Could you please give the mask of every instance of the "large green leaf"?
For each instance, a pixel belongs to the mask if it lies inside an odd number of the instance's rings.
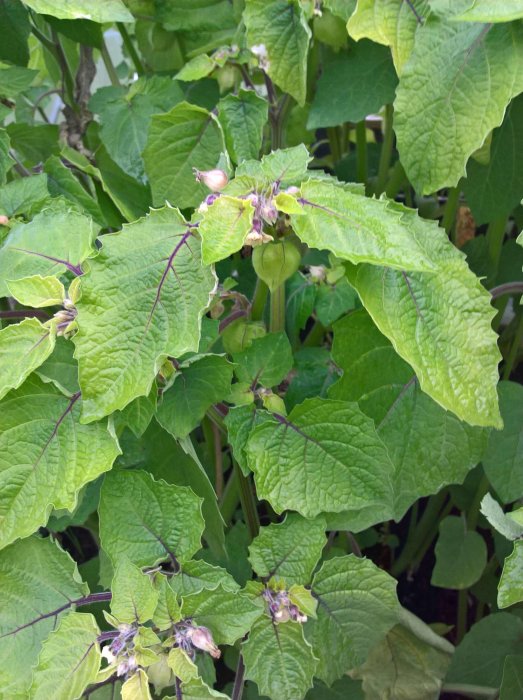
[[[152,566],[161,561],[168,561],[176,571],[180,563],[187,560],[199,549],[204,524],[201,512],[201,501],[189,488],[168,484],[163,481],[156,481],[145,471],[132,470],[112,472],[106,476],[102,488],[99,508],[101,545],[115,566],[125,556],[138,566]]]
[[[93,3],[92,0],[23,0],[24,4],[33,10],[38,13],[50,15],[62,19],[88,19],[99,23],[112,22],[132,22],[134,19],[121,0],[105,0],[101,3]]]
[[[470,0],[468,9],[460,12],[453,18],[458,21],[463,21],[493,23],[498,22],[507,22],[518,19],[523,18],[523,2],[520,0],[505,0],[501,3],[495,2],[491,0]]]
[[[158,18],[168,29],[190,31],[223,29],[226,27],[235,26],[234,21],[233,9],[229,0],[156,0],[155,4],[157,8]]]
[[[498,587],[498,592],[497,603],[500,608],[505,608],[520,602],[523,600],[523,540],[516,540],[514,543],[514,548],[510,555],[505,559]]]
[[[312,591],[318,602],[317,619],[309,621],[306,626],[306,635],[320,661],[315,675],[329,684],[351,669],[365,661],[368,653],[398,621],[399,605],[396,595],[396,581],[369,560],[350,555],[327,560],[313,578]]]
[[[88,588],[81,580],[74,562],[51,538],[41,539],[35,536],[10,545],[0,553],[0,585],[2,592],[0,600],[0,681],[5,697],[16,697],[27,689],[31,682],[31,674],[27,672],[36,664],[41,645],[55,627],[60,616],[73,605],[73,601],[81,598],[88,593]]]
[[[13,227],[0,248],[0,296],[8,295],[7,280],[19,279],[37,274],[44,276],[63,274],[67,269],[77,275],[81,272],[81,264],[93,251],[92,247],[97,231],[91,220],[74,209],[69,207],[62,201],[58,201],[36,215],[30,223],[19,223]]]
[[[82,695],[87,686],[95,682],[101,660],[99,645],[97,639],[99,632],[94,616],[90,614],[72,612],[63,617],[58,626],[44,643],[34,673],[29,695],[30,700],[47,700],[51,697],[56,700],[75,700]]]
[[[395,468],[393,479],[395,510],[395,519],[399,520],[410,505],[420,497],[435,493],[448,483],[461,483],[469,470],[479,462],[484,452],[488,438],[488,430],[471,426],[458,420],[452,413],[446,411],[420,389],[413,370],[397,355],[389,341],[383,336],[364,310],[359,310],[335,323],[332,356],[337,366],[343,370],[343,377],[329,389],[329,398],[357,401],[362,411],[374,420],[378,434],[385,444]]]
[[[0,213],[6,215],[10,218],[16,215],[24,214],[31,216],[39,212],[50,199],[49,192],[47,188],[47,175],[42,174],[11,181],[0,189]]]
[[[499,384],[500,409],[504,424],[503,431],[491,431],[487,450],[483,460],[484,469],[492,486],[504,502],[511,502],[523,497],[523,387],[513,382],[504,381]]]
[[[292,368],[293,362],[292,351],[287,336],[283,331],[278,333],[270,333],[262,337],[254,339],[249,347],[233,355],[235,366],[235,374],[240,382],[247,382],[255,388],[258,384],[270,388],[277,385],[285,378]]]
[[[177,356],[198,349],[201,319],[215,285],[214,273],[208,268],[204,268],[200,260],[200,243],[178,211],[169,207],[152,211],[148,216],[128,226],[116,234],[104,237],[101,252],[90,264],[89,272],[82,280],[82,295],[78,305],[78,332],[74,338],[84,401],[82,419],[91,421],[124,407],[137,396],[148,395],[154,378],[168,355]]]
[[[29,60],[29,55],[28,38],[31,32],[31,27],[27,10],[19,0],[0,0],[0,25],[2,28],[3,36],[0,48],[0,60],[5,60],[22,66],[26,66]]]
[[[55,334],[47,329],[35,318],[29,318],[18,324],[9,325],[0,331],[0,398],[4,397],[9,390],[18,388],[32,372],[41,365],[52,352],[55,344]]]
[[[111,613],[120,623],[135,624],[142,624],[153,618],[157,606],[159,595],[149,575],[145,573],[128,559],[122,557],[117,565],[111,587],[112,596],[111,601]]]
[[[33,375],[20,388],[9,393],[2,401],[0,411],[0,546],[4,546],[18,538],[27,536],[46,523],[52,508],[72,510],[76,505],[78,492],[82,486],[110,468],[119,451],[118,443],[108,431],[104,422],[86,426],[79,423],[81,395],[65,396],[52,384],[46,384]]]
[[[268,104],[266,100],[258,96],[254,90],[240,90],[237,95],[229,94],[220,101],[218,106],[220,122],[223,128],[228,152],[232,159],[237,163],[247,159],[258,158],[262,143],[263,129],[267,121],[268,113]]]
[[[307,57],[311,33],[301,6],[296,0],[247,0],[243,16],[247,30],[247,41],[250,48],[263,46],[266,54],[261,64],[275,84],[296,99],[299,104],[303,105],[306,99]]]
[[[523,656],[509,655],[505,658],[503,672],[502,683],[500,689],[500,700],[521,700],[523,685]]]
[[[220,567],[210,565],[205,560],[193,560],[183,563],[179,572],[169,580],[169,584],[174,591],[182,598],[191,594],[199,592],[203,590],[212,590],[220,586],[227,590],[238,591],[240,587],[228,572]]]
[[[0,96],[11,97],[16,97],[18,93],[23,92],[29,88],[37,75],[37,71],[18,66],[11,66],[6,64],[0,63]],[[30,128],[35,130],[35,134],[37,130],[34,126]],[[20,125],[23,129],[25,125]]]
[[[226,258],[242,248],[246,237],[252,228],[254,211],[252,203],[248,200],[223,195],[218,198],[204,211],[202,220],[199,225],[199,231],[202,237],[202,251],[204,264],[210,264]]]
[[[308,520],[295,513],[289,513],[281,524],[271,524],[261,529],[259,535],[254,539],[249,548],[249,559],[254,570],[260,577],[269,578],[274,577],[283,579],[287,584],[308,584],[326,543],[325,529],[326,524],[323,518],[319,517],[313,520]]]
[[[465,173],[465,166],[469,156],[481,146],[490,131],[501,124],[507,103],[523,89],[523,28],[518,24],[487,25],[455,23],[431,16],[417,32],[415,48],[409,61],[403,70],[395,104],[395,128],[401,160],[409,179],[421,193],[429,193],[446,186],[454,186]]]
[[[100,208],[97,202],[86,190],[68,167],[64,165],[59,157],[55,156],[51,156],[44,165],[44,170],[47,175],[47,185],[50,193],[53,197],[62,196],[71,201],[85,211],[95,222],[101,226],[106,226],[107,224]]]
[[[174,107],[170,112],[152,117],[147,144],[143,154],[146,172],[151,184],[154,204],[160,207],[167,201],[181,208],[191,207],[199,204],[209,192],[204,184],[196,182],[193,169],[206,170],[217,167],[224,146],[221,128],[216,117],[205,109],[183,102]]]
[[[62,391],[67,394],[74,394],[79,392],[78,377],[78,368],[73,356],[74,348],[73,343],[62,337],[58,337],[53,352],[41,366],[37,368],[36,373],[45,381],[51,381]]]
[[[373,421],[363,414],[355,403],[315,398],[307,400],[292,410],[288,417],[274,415],[274,420],[260,425],[252,431],[247,444],[248,463],[254,474],[259,497],[267,500],[278,513],[286,509],[296,510],[306,517],[313,517],[323,512],[350,511],[347,515],[351,529],[359,530],[391,517],[392,503],[392,477],[394,469],[384,445],[376,433]]]
[[[461,419],[473,425],[501,427],[496,387],[498,379],[497,366],[500,356],[491,322],[494,312],[490,304],[490,296],[470,270],[462,258],[456,255],[441,259],[439,272],[435,274],[402,271],[363,265],[348,269],[349,280],[358,292],[363,304],[382,333],[390,339],[397,353],[412,366],[423,390],[444,408],[452,411]]]
[[[291,622],[280,624],[275,623],[265,614],[253,627],[246,642],[242,646],[242,652],[245,664],[245,678],[255,681],[261,694],[280,700],[293,700],[303,697],[312,685],[313,676],[317,661],[310,645],[304,638],[302,625]]]
[[[482,536],[474,530],[467,530],[466,520],[458,516],[448,516],[439,523],[439,536],[435,548],[436,563],[431,578],[432,585],[444,588],[449,588],[461,590],[468,588],[478,581],[482,575],[487,562],[487,550],[485,542]]]

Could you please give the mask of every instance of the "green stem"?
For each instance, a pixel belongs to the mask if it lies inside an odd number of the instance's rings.
[[[441,225],[455,244],[455,222],[457,210],[459,202],[460,190],[457,186],[449,189],[444,213],[441,224]]]
[[[468,684],[451,683],[443,685],[442,690],[443,693],[456,694],[460,694],[472,698],[478,698],[490,700],[495,700],[498,696],[498,690],[494,688],[490,688],[483,686],[479,686]]]
[[[66,57],[57,35],[56,32],[53,32],[53,41],[44,35],[37,27],[33,25],[31,30],[34,35],[55,59],[62,73],[63,87],[66,94],[69,106],[76,110],[76,104],[74,90],[74,80]]]
[[[503,371],[502,379],[505,380],[509,379],[515,364],[520,347],[523,340],[523,314],[520,311],[518,323],[515,334]]]
[[[240,500],[239,484],[237,470],[233,469],[231,472],[223,493],[223,496],[220,503],[220,511],[223,519],[226,524],[230,524]]]
[[[320,345],[326,332],[325,327],[317,319],[306,337],[303,342],[303,347],[315,347]]]
[[[327,135],[334,166],[341,158],[341,152],[338,134],[336,127],[328,127],[326,131],[327,131]]]
[[[121,22],[117,22],[116,25],[121,36],[124,44],[135,67],[136,71],[138,75],[142,75],[145,73],[145,69],[137,52],[132,41],[125,25]]]
[[[366,125],[364,120],[356,124],[356,139],[357,161],[357,181],[366,184],[367,180],[368,167],[367,166],[367,144]]]
[[[386,186],[385,192],[388,198],[395,199],[396,197],[404,186],[409,187],[405,171],[399,160],[395,162],[395,163]]]
[[[258,321],[263,319],[266,304],[269,290],[267,284],[258,277],[251,306],[251,319],[254,321]]]
[[[450,500],[440,513],[437,520],[434,521],[427,535],[418,550],[414,558],[410,567],[411,570],[417,570],[437,535],[439,530],[439,522],[449,514],[453,506],[452,502]]]
[[[102,39],[102,43],[100,49],[101,55],[109,77],[112,85],[115,86],[120,86],[120,82],[113,63],[112,62],[107,46],[104,39]]]
[[[505,235],[506,227],[506,217],[505,217],[492,221],[489,225],[486,233],[488,248],[489,264],[490,270],[487,282],[487,287],[493,282],[497,275],[502,246]]]
[[[479,483],[472,502],[468,510],[467,517],[467,530],[475,530],[477,526],[480,510],[481,501],[488,491],[490,486],[490,483],[486,475],[483,475]]]
[[[260,524],[253,492],[249,478],[245,476],[236,461],[233,461],[234,469],[237,474],[240,497],[240,501],[250,535],[253,540],[258,535]]]
[[[393,130],[393,105],[386,105],[385,109],[384,122],[383,142],[381,149],[377,180],[375,192],[379,197],[385,190],[389,173],[392,154],[394,137]]]
[[[278,288],[271,292],[270,297],[270,331],[273,332],[285,331],[285,284],[281,284]]]
[[[459,644],[462,640],[466,632],[467,624],[468,591],[468,589],[459,590],[458,597],[457,617],[456,634],[456,644]]]

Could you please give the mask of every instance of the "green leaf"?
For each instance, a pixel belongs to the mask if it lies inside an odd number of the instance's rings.
[[[157,607],[159,595],[152,582],[150,576],[142,572],[140,568],[133,564],[129,559],[122,557],[117,565],[111,587],[112,594],[111,605],[111,614],[121,623],[134,623],[143,624],[152,618]]]
[[[259,534],[253,541],[249,547],[249,559],[254,570],[260,577],[265,578],[277,577],[282,579],[288,584],[308,584],[321,555],[326,542],[325,530],[326,526],[325,520],[321,516],[313,520],[308,520],[295,513],[289,513],[281,524],[271,524],[261,529]]]
[[[302,624],[290,622],[279,624],[275,623],[265,614],[253,627],[246,642],[242,646],[242,652],[245,665],[245,678],[254,681],[257,685],[261,694],[280,700],[293,700],[303,697],[312,685],[313,676],[317,661],[310,645],[304,637]]]
[[[469,6],[465,12],[461,12],[454,16],[452,20],[461,21],[480,22],[491,23],[512,21],[523,17],[523,2],[520,0],[505,0],[502,4],[496,3],[492,3],[491,0],[471,0]]]
[[[156,413],[157,407],[157,399],[158,389],[155,382],[153,382],[149,395],[137,397],[119,413],[119,421],[130,429],[138,439],[142,436],[149,426]]]
[[[144,670],[140,668],[131,676],[125,681],[121,689],[121,696],[122,700],[153,700],[150,692],[147,674]]]
[[[41,379],[52,382],[65,394],[74,394],[79,392],[78,377],[78,368],[73,356],[74,347],[71,342],[62,337],[58,337],[53,352],[41,366],[36,369],[36,372]]]
[[[84,402],[82,417],[85,421],[94,420],[124,407],[137,396],[149,394],[154,378],[168,355],[176,357],[198,349],[201,318],[215,286],[215,278],[212,270],[203,267],[200,261],[200,243],[177,210],[163,207],[115,234],[104,237],[102,250],[90,263],[89,273],[82,278],[82,296],[77,305],[79,330],[74,339]]]
[[[38,124],[32,125],[20,122],[18,123],[12,123],[7,126],[7,131],[10,138],[12,147],[19,155],[24,162],[31,165],[38,165],[43,161],[47,160],[51,155],[57,155],[59,152],[59,127],[54,124]],[[1,79],[2,71],[0,71],[0,81]]]
[[[12,389],[17,389],[34,370],[39,367],[52,352],[55,344],[55,335],[50,330],[45,328],[36,318],[28,318],[18,324],[9,325],[0,331],[0,399],[4,397],[6,393]]]
[[[181,683],[181,691],[183,699],[192,700],[229,700],[229,697],[209,687],[204,681],[199,678],[197,678],[185,683]],[[164,700],[175,700],[175,698],[167,698]]]
[[[307,82],[307,57],[311,33],[303,11],[297,0],[248,0],[243,15],[247,31],[247,41],[249,48],[264,46],[266,59],[260,62],[260,66],[265,70],[273,82],[285,92],[289,93],[301,106],[305,103]]]
[[[492,221],[507,216],[519,203],[523,197],[523,177],[518,166],[523,154],[523,96],[518,96],[508,105],[502,125],[493,131],[489,160],[485,164],[471,158],[467,165],[467,179],[462,183],[467,202],[478,224]]]
[[[523,600],[523,540],[515,540],[513,550],[509,556],[505,559],[501,576],[499,581],[497,602],[499,608],[505,608],[520,602]]]
[[[38,71],[18,66],[10,66],[0,62],[0,96],[11,98],[15,97],[21,92],[23,92],[29,88],[37,75]]]
[[[121,0],[105,0],[100,4],[93,4],[92,0],[23,0],[24,4],[29,7],[37,13],[50,15],[62,19],[88,19],[99,23],[114,22],[133,22],[134,19]]]
[[[211,204],[203,213],[203,217],[199,226],[199,232],[202,237],[202,252],[204,264],[209,264],[225,259],[242,248],[246,237],[251,230],[253,222],[254,208],[251,201],[222,195]]]
[[[331,687],[328,687],[320,681],[315,679],[313,687],[306,696],[306,700],[347,700],[348,697],[351,700],[365,700],[361,686],[361,681],[357,681],[344,675],[341,679],[333,683]],[[336,1],[345,2],[345,0],[330,0],[330,4]]]
[[[180,71],[176,74],[175,79],[179,81],[195,81],[205,77],[211,73],[218,65],[216,61],[206,54],[201,54],[196,56],[183,65]]]
[[[26,66],[29,60],[29,55],[28,38],[31,32],[31,28],[28,16],[28,12],[19,0],[0,0],[0,25],[3,31],[3,37],[0,49],[0,61],[5,60],[21,66]]]
[[[57,700],[74,700],[82,695],[87,686],[95,682],[101,661],[100,650],[97,640],[99,630],[93,615],[84,613],[72,612],[62,618],[58,626],[44,642],[34,673],[29,695],[31,700],[47,700],[51,697]]]
[[[0,296],[8,295],[7,280],[15,280],[39,274],[43,276],[53,275],[58,276],[69,270],[76,274],[81,272],[80,264],[94,251],[92,247],[97,232],[91,220],[60,201],[37,214],[30,223],[19,223],[13,227],[0,248]]]
[[[357,40],[367,38],[391,48],[393,60],[397,73],[401,75],[404,64],[409,58],[413,48],[417,29],[422,24],[422,20],[428,12],[428,0],[413,0],[409,3],[405,2],[399,3],[395,0],[358,0],[355,12],[348,21],[347,29],[350,35]]]
[[[491,326],[494,311],[490,304],[490,295],[471,272],[462,257],[450,256],[441,259],[439,272],[435,274],[402,271],[363,265],[348,270],[349,281],[357,290],[363,304],[382,333],[389,338],[398,354],[412,366],[423,390],[443,407],[471,425],[501,427],[496,388],[498,377],[497,367],[500,357],[495,335]]]
[[[523,656],[508,655],[505,660],[503,671],[502,683],[500,689],[500,700],[520,700],[523,696]]]
[[[146,173],[150,181],[155,205],[160,207],[167,201],[181,208],[197,206],[209,192],[203,183],[196,183],[193,169],[206,170],[217,167],[224,146],[221,128],[216,117],[205,109],[183,101],[166,114],[152,116],[146,148],[143,153]]]
[[[0,128],[0,185],[5,184],[6,176],[12,165],[13,161],[9,153],[10,143],[10,139],[8,134],[5,130]],[[1,5],[0,7],[0,13],[1,11]]]
[[[255,339],[247,349],[233,355],[235,366],[235,374],[240,382],[247,382],[254,386],[259,384],[268,388],[276,386],[285,378],[292,368],[293,362],[292,351],[287,336],[283,331],[278,333],[270,333],[260,338]]]
[[[275,181],[279,181],[281,187],[299,184],[306,175],[308,164],[312,160],[305,145],[301,144],[291,148],[277,150],[263,156],[261,161],[255,160],[243,161],[237,168],[235,173],[236,177],[225,190],[226,195],[246,194],[254,189],[261,190],[272,185]]]
[[[393,102],[397,83],[397,77],[391,59],[390,51],[386,48],[370,41],[362,40],[353,45],[348,53],[340,53],[326,63],[317,85],[316,93],[308,116],[307,129],[314,129],[340,125],[348,121],[355,122],[361,121],[370,114],[378,112],[382,106]],[[344,89],[340,91],[340,85],[344,85]]]
[[[50,201],[50,196],[47,187],[47,176],[43,174],[33,176],[12,181],[0,188],[0,213],[7,215],[10,218],[21,214],[25,214],[29,217],[40,211],[46,202]]]
[[[488,430],[467,425],[442,408],[420,389],[413,370],[398,356],[389,342],[380,332],[364,310],[359,310],[335,323],[332,357],[337,366],[343,370],[343,377],[329,389],[329,398],[359,402],[360,409],[375,422],[378,434],[385,444],[395,468],[393,478],[395,509],[395,520],[401,519],[409,506],[420,497],[435,493],[448,483],[461,483],[469,470],[479,462],[484,452],[488,438]]]
[[[446,186],[455,186],[465,173],[465,166],[469,156],[481,146],[490,131],[501,124],[506,106],[523,88],[523,28],[518,24],[483,26],[479,24],[458,24],[431,16],[417,32],[415,48],[409,61],[403,70],[395,104],[395,130],[402,163],[410,180],[420,193],[430,193]],[[468,109],[463,109],[463,94],[468,98]],[[482,114],[482,119],[475,118],[478,113]]]
[[[44,163],[44,171],[47,175],[47,183],[50,194],[54,197],[61,196],[73,202],[97,223],[104,228],[107,224],[100,207],[95,199],[88,193],[69,168],[67,168],[57,156],[52,156]]]
[[[208,589],[184,596],[182,606],[182,613],[184,617],[194,619],[197,625],[203,625],[210,630],[216,644],[233,644],[247,633],[263,611],[259,604],[237,591],[231,591],[220,585],[213,589]]]
[[[446,680],[447,683],[462,683],[497,688],[501,685],[504,661],[507,654],[523,654],[523,621],[517,617],[505,612],[488,615],[472,627],[455,650]]]
[[[0,603],[0,682],[6,697],[23,696],[31,682],[31,674],[27,672],[36,664],[41,645],[56,626],[57,621],[74,601],[88,594],[88,587],[80,579],[75,562],[50,538],[43,539],[34,536],[11,545],[0,552],[0,585],[2,592]]]
[[[228,0],[158,0],[156,4],[158,9],[158,19],[164,24],[166,28],[178,31],[211,30],[223,29],[234,24],[233,8]]]
[[[505,514],[496,500],[494,500],[490,494],[486,494],[481,503],[480,511],[487,519],[492,526],[505,537],[510,540],[515,540],[523,537],[523,525],[521,525],[510,517],[510,514]]]
[[[132,470],[112,472],[106,476],[102,487],[99,510],[100,522],[100,537],[103,548],[115,566],[124,556],[140,567],[153,566],[162,561],[169,561],[176,571],[180,563],[190,559],[199,548],[204,525],[201,513],[201,500],[189,488],[172,485],[162,481],[156,481],[145,471]]]
[[[3,399],[0,412],[0,457],[1,527],[0,546],[4,546],[18,538],[26,537],[46,523],[52,508],[72,510],[76,505],[78,492],[82,486],[110,469],[119,451],[118,444],[103,422],[87,426],[79,423],[81,399],[78,393],[68,398],[51,384],[46,384],[34,376],[25,381],[21,388],[11,392]]]
[[[504,425],[503,430],[491,432],[487,451],[482,461],[484,466],[485,472],[491,484],[503,502],[511,502],[523,497],[523,387],[519,384],[505,381],[500,383],[498,389],[500,401],[500,408]]]
[[[177,574],[171,577],[169,583],[173,590],[182,598],[191,594],[206,590],[213,590],[220,586],[224,589],[235,592],[239,591],[240,587],[228,572],[220,567],[214,566],[203,560],[192,560],[184,563]]]
[[[155,582],[158,592],[158,603],[152,618],[155,626],[161,631],[172,629],[172,625],[178,622],[182,619],[181,610],[176,594],[170,585],[168,578],[160,573]]]
[[[236,164],[247,159],[254,159],[258,158],[262,143],[263,135],[263,129],[267,122],[268,116],[268,104],[266,100],[258,96],[254,90],[246,90],[240,89],[237,95],[230,94],[220,100],[218,107],[218,117],[223,129],[228,153]]]
[[[431,584],[438,587],[462,590],[468,588],[478,581],[482,575],[487,562],[487,550],[485,542],[482,536],[474,530],[468,530],[465,520],[458,516],[448,516],[439,523],[439,536],[435,548],[436,563],[431,578]]]
[[[210,406],[223,400],[228,396],[232,379],[233,368],[224,355],[196,355],[181,365],[172,385],[163,395],[157,414],[157,420],[174,438],[185,438],[200,422]]]
[[[313,593],[318,600],[317,619],[309,621],[306,626],[306,633],[320,661],[315,675],[329,685],[350,669],[364,662],[371,648],[377,644],[398,621],[399,605],[396,595],[396,581],[385,572],[377,567],[369,560],[350,555],[331,559],[325,562],[315,576],[312,585]]]
[[[356,263],[367,262],[376,265],[384,265],[401,270],[435,271],[442,253],[450,249],[443,230],[438,228],[435,223],[420,218],[414,212],[399,204],[386,199],[370,199],[350,190],[333,179],[309,180],[301,186],[300,197],[296,200],[302,205],[302,214],[290,214],[292,225],[299,238],[313,248],[332,251],[338,258]]]
[[[345,314],[356,306],[357,295],[355,291],[349,284],[346,278],[344,277],[332,284],[321,284],[317,289],[315,309],[318,320],[326,327],[330,326],[333,323],[341,316]]]
[[[50,306],[62,305],[65,298],[65,290],[63,284],[55,277],[42,277],[40,274],[19,279],[7,281],[8,292],[22,305],[38,308]]]
[[[259,498],[267,500],[278,513],[286,509],[296,510],[306,517],[313,517],[323,512],[351,511],[348,516],[353,530],[359,530],[391,517],[393,467],[385,447],[376,433],[373,422],[362,413],[355,403],[315,398],[307,400],[292,410],[288,418],[276,415],[275,420],[256,427],[252,432],[247,443],[248,464],[254,473]]]

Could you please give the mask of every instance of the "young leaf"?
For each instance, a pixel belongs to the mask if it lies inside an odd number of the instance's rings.
[[[153,700],[150,692],[147,674],[144,670],[140,668],[131,676],[125,681],[121,689],[121,696],[122,700]]]
[[[35,318],[28,318],[18,324],[8,325],[0,331],[0,400],[9,390],[18,388],[33,371],[41,365],[52,352],[55,344],[55,335],[51,330],[46,328]]]
[[[260,577],[265,578],[275,577],[283,579],[286,584],[308,584],[326,543],[325,529],[327,525],[321,516],[313,520],[308,520],[295,513],[289,513],[281,524],[271,524],[261,529],[259,534],[249,546],[249,559],[254,570]]]
[[[60,280],[52,276],[43,278],[40,274],[19,279],[6,281],[9,293],[12,296],[21,304],[35,308],[40,308],[48,306],[62,305],[66,295],[64,287]]]
[[[30,700],[47,700],[51,697],[61,700],[74,700],[82,695],[87,686],[95,682],[100,665],[100,649],[97,640],[99,630],[93,614],[71,612],[63,617],[58,626],[44,642],[34,673],[29,695]]]
[[[205,109],[182,101],[168,113],[153,116],[149,132],[147,144],[143,154],[146,172],[150,182],[155,206],[162,206],[166,200],[182,209],[198,205],[210,193],[203,183],[197,183],[192,169],[207,170],[216,168],[224,147],[222,131],[217,118]]]
[[[27,178],[23,178],[9,182],[4,186],[0,188],[0,213],[6,215],[11,218],[17,215],[24,214],[28,216],[32,216],[40,211],[51,199],[47,186],[47,177],[44,173]]]
[[[447,516],[439,525],[439,535],[435,549],[436,562],[431,579],[432,586],[462,590],[468,588],[478,581],[482,575],[487,562],[487,550],[485,542],[482,536],[473,530],[467,531],[466,520],[457,516]]]
[[[254,387],[258,384],[268,388],[278,385],[287,375],[292,368],[293,361],[291,348],[286,333],[270,333],[260,338],[255,339],[249,347],[233,356],[235,366],[234,370],[239,382],[247,382]]]
[[[244,160],[258,158],[262,143],[263,135],[263,129],[268,119],[268,103],[253,90],[246,90],[240,89],[237,95],[230,94],[220,100],[218,107],[219,111],[218,117],[224,132],[227,151],[236,164]]]
[[[67,398],[53,384],[46,384],[33,375],[20,388],[9,393],[2,401],[0,411],[0,526],[0,547],[5,546],[16,539],[28,536],[47,521],[51,508],[72,510],[76,506],[78,492],[82,486],[110,469],[119,451],[118,444],[103,422],[85,426],[79,423],[81,400],[79,393]]]
[[[77,306],[79,331],[74,338],[84,401],[82,419],[88,422],[123,408],[137,396],[148,394],[155,376],[168,355],[177,356],[198,349],[201,319],[215,285],[214,273],[208,268],[204,268],[200,260],[200,241],[191,231],[178,210],[167,208],[152,211],[148,216],[124,228],[120,233],[103,237],[103,246],[98,256],[90,262],[90,273],[82,279],[82,296]]]
[[[197,426],[204,416],[206,411],[210,406],[223,400],[228,396],[232,379],[233,367],[223,355],[196,355],[181,365],[172,385],[163,395],[157,414],[158,421],[174,438],[184,438]]]
[[[111,614],[121,623],[134,623],[143,624],[152,618],[157,607],[159,595],[148,575],[142,572],[140,568],[133,564],[129,559],[122,557],[117,565],[111,587],[112,594],[111,605]]]
[[[168,484],[163,481],[155,481],[146,471],[114,471],[106,476],[102,487],[99,510],[100,522],[100,537],[102,546],[115,566],[124,556],[139,567],[152,566],[162,561],[169,561],[176,572],[180,563],[190,559],[199,548],[204,524],[201,514],[201,500],[188,488]]]
[[[160,573],[154,582],[158,592],[158,603],[152,618],[154,625],[161,631],[167,630],[171,629],[172,625],[178,622],[182,619],[181,610],[176,594],[171,586],[167,577]]]
[[[472,23],[465,25],[433,17],[428,18],[417,33],[415,49],[403,70],[395,104],[395,128],[401,160],[409,179],[420,193],[427,194],[446,186],[455,186],[465,173],[465,166],[469,156],[481,146],[490,131],[501,124],[506,107],[510,100],[523,90],[523,28],[518,24],[483,25]],[[473,109],[462,110],[464,93]],[[482,113],[482,119],[475,118],[477,113]],[[439,138],[438,134],[446,134],[444,139]]]
[[[276,85],[296,99],[299,105],[303,105],[306,99],[307,63],[307,56],[311,34],[301,6],[296,0],[248,0],[243,16],[247,30],[247,41],[250,48],[257,47],[261,53],[260,67],[265,70]]]
[[[226,258],[242,248],[246,237],[252,229],[254,209],[252,203],[248,200],[222,195],[211,204],[204,212],[199,227],[199,231],[202,237],[202,254],[204,264],[210,264]]]
[[[327,560],[315,575],[312,585],[313,594],[318,599],[317,619],[309,621],[306,626],[306,635],[320,661],[315,675],[329,684],[354,667],[364,662],[370,649],[382,639],[398,620],[399,604],[396,595],[396,581],[369,560],[350,555]]]
[[[291,622],[276,624],[265,614],[253,627],[246,642],[242,646],[242,652],[245,664],[245,678],[255,681],[261,694],[280,700],[294,700],[298,697],[302,698],[312,685],[312,680],[317,661],[310,645],[304,637],[302,624]]]
[[[245,181],[254,180],[255,188],[262,189],[278,181],[282,187],[299,184],[306,175],[308,164],[312,160],[305,145],[301,144],[291,148],[277,150],[263,156],[261,161],[251,160],[242,162],[235,171],[236,178],[229,185],[225,192],[232,194],[244,194],[252,189],[245,185]]]
[[[355,403],[318,399],[310,399],[293,409],[288,418],[275,414],[274,421],[262,424],[253,430],[247,444],[248,464],[254,473],[259,497],[268,500],[277,512],[293,508],[309,519],[323,512],[350,511],[351,529],[361,530],[376,522],[389,518],[392,506],[392,488],[391,479],[394,469],[385,447],[377,435],[372,421],[361,412]]]
[[[68,20],[81,19],[88,19],[99,23],[114,22],[133,22],[133,17],[125,6],[122,0],[104,0],[102,4],[94,3],[90,0],[24,0],[24,3],[37,13],[49,15],[62,19]]]
[[[505,608],[520,602],[523,600],[523,540],[515,540],[512,553],[505,559],[501,576],[498,586],[498,591],[497,602],[499,608]]]
[[[0,675],[2,690],[8,698],[22,696],[31,683],[31,675],[26,672],[36,664],[42,642],[48,637],[65,611],[71,608],[75,601],[88,594],[88,587],[81,580],[75,563],[51,538],[41,539],[37,535],[15,543],[0,552],[0,587],[2,591],[0,602]]]
[[[209,564],[203,560],[191,560],[182,564],[179,572],[170,578],[170,586],[177,593],[179,597],[184,598],[191,594],[200,592],[204,590],[213,590],[220,586],[226,590],[236,592],[240,589],[239,585],[225,569]]]
[[[487,519],[490,524],[507,539],[511,540],[515,540],[523,537],[523,526],[517,521],[510,517],[510,513],[505,514],[498,503],[491,495],[487,493],[481,502],[480,511]]]
[[[266,411],[257,409],[252,405],[231,407],[225,419],[225,424],[228,431],[228,439],[233,451],[234,457],[238,463],[242,471],[246,476],[250,473],[250,469],[248,465],[246,450],[248,440],[251,432],[256,426],[266,422],[272,422],[271,414]]]

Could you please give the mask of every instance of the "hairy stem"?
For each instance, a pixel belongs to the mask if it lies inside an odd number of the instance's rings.
[[[380,195],[385,191],[389,173],[392,154],[394,137],[393,130],[393,105],[386,105],[385,109],[384,122],[383,141],[381,149],[377,181],[375,191],[376,196]]]
[[[32,317],[41,319],[47,322],[51,317],[44,311],[37,310],[31,309],[20,310],[0,311],[0,319],[10,319],[27,318]]]
[[[367,144],[366,125],[364,120],[356,124],[356,144],[357,166],[357,181],[366,185],[368,173],[367,154]]]
[[[496,299],[506,295],[519,295],[523,294],[523,282],[508,282],[510,283],[501,284],[489,290],[493,299]]]
[[[484,698],[488,700],[495,700],[498,696],[498,690],[494,688],[490,688],[483,686],[479,686],[468,684],[462,684],[457,683],[453,684],[444,684],[442,688],[442,693],[459,694],[472,698]]]
[[[270,294],[270,331],[274,332],[285,331],[285,284],[283,283]]]

